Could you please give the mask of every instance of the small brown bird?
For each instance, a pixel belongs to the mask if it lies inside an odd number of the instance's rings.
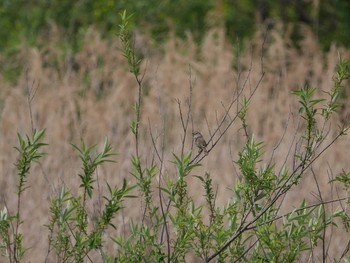
[[[208,153],[207,149],[206,148],[207,144],[204,138],[200,132],[196,131],[195,131],[192,133],[195,144],[199,149],[199,155],[203,150],[206,156]]]

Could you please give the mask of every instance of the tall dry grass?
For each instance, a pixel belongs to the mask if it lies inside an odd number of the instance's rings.
[[[23,47],[18,60],[28,69],[19,78],[18,85],[12,86],[1,79],[0,163],[1,169],[0,181],[1,205],[5,204],[11,209],[15,203],[16,170],[13,164],[16,158],[16,151],[12,148],[17,144],[16,132],[30,133],[31,127],[27,97],[28,86],[39,87],[31,106],[35,128],[46,128],[47,155],[40,164],[35,166],[28,180],[29,189],[24,192],[23,213],[24,224],[21,229],[25,236],[25,245],[30,247],[27,259],[32,262],[43,262],[47,247],[47,232],[44,226],[48,221],[49,196],[55,193],[60,185],[65,184],[74,189],[78,187],[79,160],[70,143],[78,144],[81,137],[89,144],[101,143],[105,137],[109,138],[118,155],[116,164],[106,165],[98,171],[98,179],[103,193],[105,180],[112,184],[119,183],[124,177],[132,182],[130,157],[134,153],[133,138],[129,128],[133,115],[132,107],[136,96],[136,86],[119,49],[119,42],[115,39],[111,41],[103,40],[95,30],[91,29],[86,34],[82,50],[73,56],[59,47],[61,36],[57,29],[53,28],[39,49]],[[323,53],[315,38],[308,29],[304,28],[304,38],[300,44],[300,49],[294,48],[290,40],[290,33],[277,29],[268,33],[265,41],[264,33],[258,32],[252,41],[246,43],[245,51],[237,54],[220,29],[209,32],[199,48],[189,36],[186,41],[172,38],[167,41],[161,51],[150,49],[147,38],[136,38],[136,44],[146,56],[141,68],[146,69],[141,129],[141,155],[149,164],[155,156],[149,132],[149,122],[154,136],[161,136],[165,130],[165,160],[170,160],[172,152],[179,153],[181,144],[180,135],[181,126],[177,98],[185,110],[188,99],[190,82],[193,87],[192,106],[194,128],[202,131],[205,137],[209,137],[209,129],[214,129],[217,123],[217,116],[221,115],[234,92],[247,81],[247,90],[253,89],[261,76],[262,64],[265,75],[250,105],[248,116],[249,129],[257,139],[265,142],[266,159],[270,158],[273,148],[284,137],[274,155],[274,160],[280,165],[286,157],[298,123],[297,115],[298,103],[290,92],[303,86],[307,83],[326,91],[330,89],[339,51],[346,57],[350,54],[333,46],[328,53]],[[203,167],[197,170],[199,174],[205,170],[211,173],[218,192],[217,205],[225,204],[230,194],[228,187],[235,183],[237,172],[230,156],[235,160],[246,139],[238,121],[220,143],[203,162]],[[347,156],[350,141],[346,138],[336,143],[328,153],[319,159],[314,169],[326,200],[335,197],[335,189],[331,189],[328,183],[330,176],[350,167]],[[316,191],[314,179],[310,175],[286,197],[283,209],[288,210],[305,197],[311,203],[317,201],[312,193]],[[140,212],[139,206],[129,206],[123,217],[115,218],[118,226]],[[333,236],[332,248],[335,254],[343,237],[338,234]],[[200,201],[203,196],[196,192],[199,182],[192,178],[190,188]],[[340,118],[334,121],[334,125],[346,119],[346,106]],[[188,135],[186,146],[190,149],[192,136]]]

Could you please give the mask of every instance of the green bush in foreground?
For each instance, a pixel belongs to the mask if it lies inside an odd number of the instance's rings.
[[[331,117],[339,107],[339,95],[342,91],[344,82],[350,78],[350,61],[340,58],[333,86],[326,99],[313,98],[317,89],[306,86],[292,93],[298,97],[300,105],[299,114],[303,124],[303,131],[290,146],[293,150],[286,158],[292,160],[293,165],[272,163],[272,159],[266,164],[260,165],[264,155],[262,142],[256,141],[248,129],[249,120],[246,116],[252,96],[263,78],[264,74],[248,96],[243,95],[244,85],[233,98],[211,135],[207,147],[209,154],[236,120],[241,122],[248,139],[234,162],[240,171],[238,181],[230,187],[232,195],[225,206],[220,207],[215,204],[216,195],[210,173],[196,175],[205,197],[205,205],[200,205],[189,195],[187,179],[208,155],[185,150],[185,137],[190,132],[191,100],[190,94],[187,113],[180,107],[182,130],[182,149],[180,154],[173,153],[173,174],[167,175],[164,168],[169,165],[164,159],[164,152],[153,143],[158,159],[151,165],[146,165],[139,151],[143,103],[142,97],[143,79],[140,67],[141,60],[135,55],[128,28],[130,17],[125,12],[121,14],[122,22],[119,33],[123,53],[127,60],[138,87],[138,99],[134,106],[135,118],[131,124],[131,131],[135,138],[135,154],[131,158],[132,174],[137,183],[131,184],[124,180],[121,186],[109,186],[99,215],[93,222],[89,221],[88,203],[92,202],[99,195],[94,188],[96,168],[107,162],[113,162],[114,155],[107,139],[101,152],[97,152],[94,146],[88,146],[82,141],[81,146],[72,145],[78,152],[83,167],[79,175],[81,192],[76,193],[63,186],[57,196],[52,196],[48,227],[49,235],[49,246],[46,258],[55,257],[57,262],[91,262],[90,253],[97,250],[101,259],[97,262],[187,262],[189,256],[195,256],[205,262],[292,262],[300,260],[305,255],[314,257],[315,247],[321,247],[323,261],[329,258],[325,235],[327,228],[335,226],[335,218],[340,218],[348,231],[350,219],[344,207],[327,213],[325,207],[328,203],[345,201],[349,204],[349,196],[329,201],[323,200],[322,193],[318,193],[320,203],[309,205],[302,199],[298,208],[284,214],[280,214],[280,208],[287,193],[294,187],[298,187],[300,180],[307,175],[314,175],[315,183],[319,184],[311,166],[337,140],[346,134],[348,127],[340,127],[333,138],[329,133]],[[26,223],[21,217],[21,194],[27,189],[26,182],[32,163],[37,162],[45,155],[40,151],[46,144],[42,143],[45,131],[33,131],[32,137],[19,135],[18,158],[15,164],[18,172],[18,204],[16,209],[5,207],[0,213],[0,249],[10,262],[22,262],[27,249],[22,246],[23,235],[19,232],[19,226]],[[123,201],[129,198],[140,201],[141,215],[130,221],[129,233],[114,234],[105,240],[108,227],[117,228],[111,221],[123,208]],[[331,181],[340,181],[348,194],[349,186],[349,173],[344,172]],[[105,242],[114,242],[115,251],[106,251]],[[347,246],[336,261],[346,258]],[[153,185],[159,186],[155,192]]]

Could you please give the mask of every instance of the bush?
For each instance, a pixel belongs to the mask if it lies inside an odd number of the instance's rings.
[[[143,105],[143,73],[140,67],[141,60],[135,54],[129,32],[130,18],[124,11],[121,16],[121,24],[119,34],[122,44],[122,50],[137,85],[137,99],[134,106],[134,118],[130,126],[135,142],[134,154],[131,158],[132,174],[135,179],[135,185],[125,181],[121,186],[108,186],[108,194],[103,196],[104,201],[99,216],[92,221],[87,206],[102,194],[95,189],[96,168],[107,162],[113,162],[114,153],[107,139],[100,152],[93,146],[88,146],[82,141],[81,146],[72,145],[78,152],[82,165],[79,175],[81,192],[74,192],[62,186],[57,196],[52,196],[51,200],[47,259],[54,254],[58,262],[77,262],[92,261],[90,255],[95,251],[99,252],[101,262],[186,262],[191,255],[204,261],[233,262],[241,260],[255,262],[294,262],[306,256],[313,255],[317,246],[321,246],[322,259],[326,260],[328,256],[325,234],[328,228],[335,226],[337,217],[341,219],[345,228],[349,227],[349,216],[345,208],[327,212],[326,204],[343,201],[349,202],[349,196],[328,201],[323,199],[323,193],[318,192],[319,203],[308,204],[301,199],[299,207],[282,214],[280,208],[290,190],[299,186],[301,178],[312,175],[317,185],[318,180],[313,171],[313,165],[335,141],[346,134],[348,127],[340,127],[335,134],[329,132],[332,118],[340,107],[339,98],[345,81],[350,78],[350,61],[340,58],[332,88],[327,93],[327,99],[315,98],[316,88],[306,86],[293,92],[299,101],[300,130],[296,130],[295,138],[291,143],[284,164],[274,163],[272,157],[269,162],[262,164],[264,154],[264,143],[256,140],[250,130],[247,115],[251,101],[264,76],[264,69],[262,64],[261,75],[252,89],[248,90],[247,81],[234,94],[230,94],[231,100],[220,117],[207,142],[206,151],[185,148],[186,134],[191,132],[191,104],[192,88],[191,83],[187,107],[183,108],[178,100],[181,123],[181,152],[173,155],[171,165],[164,158],[164,151],[157,144],[151,131],[151,137],[158,159],[148,165],[140,153]],[[43,142],[45,130],[33,131],[32,136],[18,135],[18,158],[15,164],[18,174],[17,209],[4,208],[0,214],[0,247],[10,262],[21,262],[26,251],[21,242],[25,237],[21,235],[19,226],[26,223],[21,216],[22,193],[27,190],[26,181],[33,162],[38,162],[44,155],[41,150],[45,146]],[[239,169],[237,182],[229,187],[232,194],[225,206],[216,206],[216,194],[212,181],[212,175],[208,172],[196,176],[196,170],[218,145],[233,123],[240,121],[247,140],[233,164]],[[117,249],[111,252],[104,248],[107,242],[104,238],[108,227],[117,228],[112,222],[113,217],[122,212],[124,200],[138,197],[140,216],[130,219],[130,232],[110,236]],[[197,203],[187,190],[190,176],[194,176],[202,186],[202,191],[205,201],[204,205]],[[349,191],[349,173],[344,172],[331,182],[338,181]],[[339,259],[345,258],[347,246]]]

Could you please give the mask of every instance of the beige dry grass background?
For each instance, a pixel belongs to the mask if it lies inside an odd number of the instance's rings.
[[[16,131],[30,134],[31,124],[27,99],[27,86],[40,84],[32,104],[34,127],[46,129],[46,155],[39,165],[35,165],[28,179],[29,188],[25,192],[22,201],[24,244],[30,248],[24,262],[43,262],[46,253],[48,232],[44,226],[48,221],[48,212],[50,197],[57,192],[59,186],[65,184],[76,191],[79,181],[80,162],[70,143],[79,144],[81,137],[88,144],[101,144],[106,136],[117,153],[117,163],[103,166],[98,172],[100,191],[105,194],[105,181],[116,185],[124,178],[132,182],[130,157],[134,152],[134,139],[129,128],[133,115],[133,104],[136,98],[136,83],[128,71],[117,40],[105,41],[92,29],[87,32],[82,50],[69,59],[59,46],[60,34],[53,28],[41,48],[23,48],[19,58],[28,70],[27,76],[23,72],[16,86],[12,86],[1,79],[0,154],[0,177],[1,207],[5,202],[11,212],[15,210],[16,192],[16,173],[14,164],[17,154],[13,148],[17,143]],[[213,131],[217,124],[216,118],[224,113],[223,105],[227,105],[235,91],[247,80],[246,91],[252,90],[258,82],[261,75],[261,50],[265,35],[259,31],[252,41],[246,43],[246,50],[238,55],[234,55],[235,46],[228,43],[222,30],[218,29],[208,33],[202,46],[198,47],[189,36],[187,40],[171,38],[160,51],[149,48],[147,38],[137,37],[136,42],[146,56],[141,68],[146,69],[141,130],[141,155],[147,164],[155,157],[149,133],[149,122],[155,136],[159,135],[158,146],[165,127],[165,159],[168,164],[168,176],[173,176],[171,167],[172,152],[179,154],[181,147],[181,126],[176,98],[180,100],[185,113],[189,90],[189,82],[193,85],[192,110],[194,128],[202,131],[205,137],[210,137],[206,120]],[[269,160],[273,148],[285,134],[284,139],[274,156],[278,169],[286,156],[298,122],[297,116],[298,104],[291,91],[302,87],[307,83],[326,91],[330,89],[339,51],[347,58],[350,54],[333,46],[328,53],[323,53],[311,32],[304,28],[304,36],[299,49],[293,48],[288,32],[283,34],[277,29],[268,33],[264,46],[263,61],[265,75],[250,105],[248,117],[249,130],[255,134],[255,139],[264,140],[266,157],[265,161]],[[210,171],[218,191],[217,205],[224,205],[231,194],[228,188],[236,182],[238,173],[233,163],[246,139],[238,120],[217,146],[203,162],[203,167],[196,170],[197,174]],[[330,174],[335,175],[343,169],[348,170],[349,137],[347,136],[332,147],[314,166],[325,201],[336,197],[336,189],[331,189],[328,183]],[[318,202],[312,193],[316,192],[315,182],[310,173],[285,199],[283,211],[289,211],[305,197],[310,203]],[[132,205],[127,203],[123,219],[121,215],[114,220],[120,231],[123,222],[140,213],[139,200],[133,200]],[[343,247],[344,236],[336,232],[332,239],[330,255],[336,255]],[[203,193],[198,191],[200,183],[195,177],[188,178],[191,193],[201,202]],[[346,106],[341,113],[342,118],[333,120],[335,124],[346,121]],[[189,133],[186,142],[187,151],[191,146],[191,137]]]

